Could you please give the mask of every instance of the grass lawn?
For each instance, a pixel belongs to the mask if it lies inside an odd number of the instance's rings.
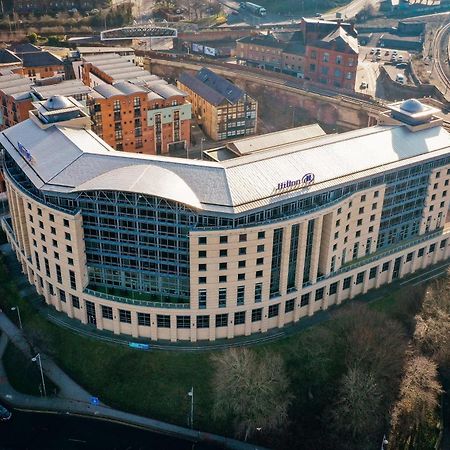
[[[21,298],[0,259],[0,305],[15,322],[15,316],[10,307],[16,305],[20,306],[25,331],[37,339],[40,346],[53,356],[63,369],[92,394],[111,406],[157,419],[186,426],[190,407],[190,399],[187,394],[192,385],[195,390],[195,426],[203,430],[227,435],[231,434],[232,424],[217,421],[212,418],[212,383],[213,369],[209,352],[140,351],[91,339],[56,326],[37,313],[29,303]],[[320,342],[329,323],[324,323],[277,342],[256,347],[258,352],[279,352],[285,360],[294,390],[300,392],[302,383],[309,375],[302,372],[304,354],[301,349],[313,342]],[[14,364],[21,359],[9,345],[6,357],[7,370],[13,384],[18,390],[31,393],[28,389],[36,389],[39,381],[28,379],[24,371],[25,362]],[[390,295],[371,304],[374,309],[395,315],[397,291],[392,291]],[[342,369],[342,362],[339,355],[333,355],[333,359],[329,361],[326,376],[333,379],[338,377]]]
[[[11,342],[9,342],[3,357],[3,361],[8,378],[10,383],[14,389],[22,393],[37,396],[41,395],[39,388],[41,381],[41,377],[37,363],[27,359],[22,352],[15,347]],[[45,377],[46,389],[48,395],[54,394],[56,386],[51,381]]]

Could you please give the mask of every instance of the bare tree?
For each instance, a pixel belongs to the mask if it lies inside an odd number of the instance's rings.
[[[375,431],[377,431],[379,424],[379,420],[382,415],[381,401],[382,397],[381,391],[373,374],[360,367],[354,367],[349,369],[340,382],[336,397],[337,399],[331,411],[332,422],[332,426],[338,433],[341,441],[345,441],[348,446],[352,442],[357,444],[361,449],[364,441],[368,440]]]
[[[421,355],[412,355],[407,362],[405,369],[405,373],[401,383],[399,399],[394,406],[392,414],[392,419],[391,423],[392,427],[389,441],[390,448],[404,450],[417,448],[416,442],[420,435],[421,428],[429,425],[432,418],[434,418],[439,402],[439,397],[442,392],[441,386],[437,378],[437,365],[430,359]]]
[[[416,328],[414,337],[423,352],[431,357],[443,368],[449,368],[450,364],[450,278],[446,278],[436,282],[427,290],[421,311],[416,317]]]
[[[267,352],[259,356],[253,351],[248,349],[234,349],[212,356],[215,367],[215,374],[213,382],[215,398],[213,412],[216,418],[232,417],[235,423],[236,435],[246,440],[258,430],[265,432],[275,430],[282,427],[286,423],[288,407],[292,397],[289,391],[289,383],[284,368],[282,359],[279,355]]]

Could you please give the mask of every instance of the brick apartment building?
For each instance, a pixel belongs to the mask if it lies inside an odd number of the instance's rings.
[[[21,60],[22,66],[14,71],[28,77],[33,82],[40,79],[58,76],[64,79],[64,67],[63,62],[60,58],[48,51],[45,51],[38,47],[28,43],[26,44],[20,44],[10,47],[10,50]]]
[[[166,154],[173,150],[185,149],[190,143],[191,105],[187,100],[187,94],[164,80],[133,64],[126,58],[113,53],[105,55],[90,55],[82,58],[82,64],[77,66],[78,74],[86,85],[90,86],[94,91],[90,97],[90,109],[94,132],[104,139],[107,143],[118,150],[151,154]]]
[[[178,82],[178,87],[189,94],[189,99],[192,104],[193,111],[202,127],[204,132],[214,140],[220,140],[251,135],[256,133],[257,125],[257,101],[252,98],[241,89],[226,79],[203,67],[194,77],[186,72],[182,73]]]
[[[314,19],[302,19],[298,30],[293,32],[272,32],[248,36],[237,40],[236,57],[251,66],[283,73],[310,80],[315,83],[319,83],[331,88],[353,91],[356,77],[358,58],[358,51],[357,34],[352,24]]]

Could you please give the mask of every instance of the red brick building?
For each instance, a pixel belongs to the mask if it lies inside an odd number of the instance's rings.
[[[86,85],[91,86],[95,92],[91,95],[90,108],[94,131],[110,145],[118,150],[151,154],[166,154],[173,150],[185,149],[190,143],[191,105],[187,100],[187,94],[164,80],[133,64],[126,58],[113,53],[106,55],[93,55],[83,58],[78,74]]]
[[[350,91],[354,91],[355,85],[358,61],[358,46],[357,39],[345,31],[343,27],[339,27],[328,35],[321,39],[306,45],[306,78],[316,83],[319,83],[328,87]]]

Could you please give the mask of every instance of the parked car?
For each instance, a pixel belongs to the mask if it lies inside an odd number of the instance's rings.
[[[376,59],[376,61],[380,61],[381,59],[381,55],[379,54],[377,54]]]
[[[396,55],[392,55],[391,58],[391,62],[395,63],[397,60],[397,56]]]
[[[385,56],[388,56],[390,53],[388,49],[385,53]]]
[[[399,62],[401,63],[397,63],[396,66],[398,68],[404,69],[408,67],[409,64],[405,62]]]
[[[4,407],[1,404],[0,406],[0,421],[6,421],[10,419],[12,415],[12,413]]]
[[[403,60],[403,56],[402,55],[398,55],[397,60],[398,62],[402,62]]]
[[[360,89],[367,89],[368,87],[368,83],[366,82],[362,82],[360,86]]]
[[[374,54],[375,52],[375,48],[373,48],[370,50],[370,54]]]

